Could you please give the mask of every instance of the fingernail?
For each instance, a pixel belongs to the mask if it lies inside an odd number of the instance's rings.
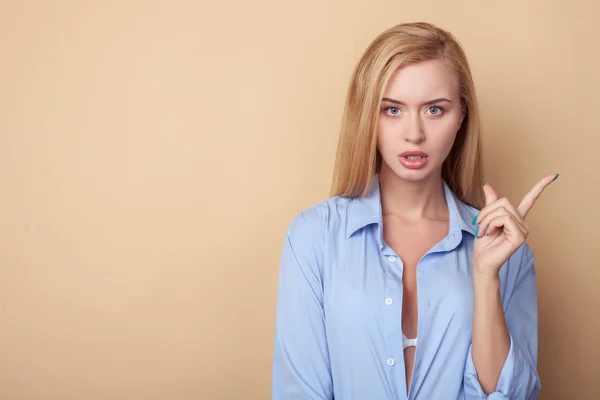
[[[484,186],[488,184],[488,182],[484,182],[483,185]]]
[[[475,233],[475,237],[477,238],[479,233],[479,228],[478,226]]]
[[[484,235],[485,236],[487,236],[488,231],[489,227],[487,228],[486,229]]]
[[[472,225],[475,225],[478,217],[479,215],[478,213],[474,218],[472,222]]]
[[[553,180],[552,181],[552,182],[556,180],[558,178],[559,174],[560,173],[557,173]]]

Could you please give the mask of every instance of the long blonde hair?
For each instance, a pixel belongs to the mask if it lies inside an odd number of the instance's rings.
[[[453,147],[442,167],[442,177],[455,194],[464,202],[477,208],[483,207],[482,172],[480,142],[480,120],[474,84],[466,56],[459,43],[453,35],[429,23],[417,22],[396,25],[377,36],[364,53],[354,71],[348,91],[338,144],[331,189],[331,196],[361,197],[367,194],[377,173],[381,170],[382,159],[377,147],[377,128],[382,95],[392,74],[398,68],[419,62],[439,58],[458,75],[461,102],[465,116],[457,134]]]

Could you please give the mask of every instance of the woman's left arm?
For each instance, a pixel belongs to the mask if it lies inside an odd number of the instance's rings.
[[[529,229],[524,219],[542,192],[559,175],[552,175],[543,179],[530,190],[516,209],[506,198],[499,199],[492,186],[485,185],[486,203],[474,222],[479,224],[475,237],[472,262],[474,307],[473,314],[472,343],[467,359],[465,374],[465,392],[468,399],[536,399],[540,390],[540,381],[536,370],[537,362],[537,332],[538,328],[536,275],[531,251],[525,242]],[[507,263],[510,270],[517,273],[505,273],[504,299],[501,295],[500,268]]]
[[[506,283],[503,306],[500,289],[500,278],[494,279],[474,275],[474,302],[472,346],[467,358],[467,365],[465,371],[465,391],[467,399],[536,399],[541,386],[537,370],[538,322],[537,287],[533,255],[526,244],[523,248],[520,265],[511,265],[510,268],[519,269],[516,273],[507,273],[504,277],[510,281]]]

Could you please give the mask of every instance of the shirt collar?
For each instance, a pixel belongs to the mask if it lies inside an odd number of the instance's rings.
[[[371,224],[375,224],[382,225],[382,213],[380,197],[380,192],[379,173],[375,177],[371,190],[366,196],[353,198],[349,205],[347,220],[346,234],[348,238],[357,231]],[[449,232],[460,231],[465,231],[474,235],[476,227],[471,223],[478,211],[474,208],[470,207],[459,199],[450,188],[445,181],[442,181],[449,212]]]

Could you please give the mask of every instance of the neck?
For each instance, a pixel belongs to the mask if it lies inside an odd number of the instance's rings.
[[[442,183],[441,172],[438,174],[433,174],[428,178],[424,180],[416,182],[405,180],[399,177],[390,169],[384,165],[379,177],[382,209],[384,215],[389,214],[409,220],[427,219],[444,220],[448,220],[448,210]]]

